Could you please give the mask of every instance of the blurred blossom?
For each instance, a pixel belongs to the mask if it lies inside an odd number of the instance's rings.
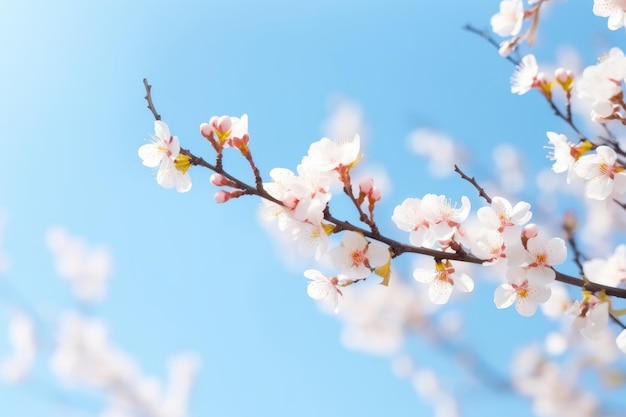
[[[406,354],[402,354],[397,356],[393,358],[391,363],[392,371],[396,377],[401,378],[408,378],[413,373],[414,369],[414,365],[413,360],[410,356]]]
[[[428,169],[430,174],[437,178],[441,178],[449,175],[454,172],[454,164],[463,165],[467,159],[465,149],[459,144],[454,142],[451,138],[440,132],[428,129],[421,128],[415,130],[409,134],[408,141],[409,148],[417,154],[426,158],[429,162]]]
[[[324,136],[336,139],[348,139],[353,137],[357,134],[361,136],[362,141],[366,144],[368,133],[368,129],[365,124],[362,108],[358,103],[347,98],[346,97],[332,97],[329,101],[329,105],[331,114],[323,125],[322,131]]]
[[[540,305],[541,308],[544,315],[554,319],[563,317],[565,313],[571,304],[571,299],[564,284],[557,281],[550,283],[551,295],[547,302]]]
[[[563,334],[555,332],[550,332],[546,337],[545,343],[546,351],[552,355],[557,356],[562,354],[568,349],[569,343],[567,339]]]
[[[420,369],[413,374],[413,386],[416,391],[421,397],[432,405],[435,409],[435,417],[456,417],[460,415],[456,402],[453,396],[445,389],[440,380],[435,373],[429,369]]]
[[[109,249],[102,247],[91,248],[81,239],[71,235],[65,230],[59,227],[50,228],[46,237],[47,243],[55,258],[57,273],[69,282],[75,297],[82,301],[92,302],[101,300],[105,296],[107,288],[107,282],[112,272],[112,261]]]
[[[506,144],[502,144],[495,147],[493,151],[493,158],[494,164],[497,170],[496,177],[500,179],[500,188],[511,194],[520,192],[525,186],[525,175],[522,158],[518,150],[511,146]]]
[[[35,326],[31,318],[25,314],[20,312],[13,312],[9,323],[8,334],[9,343],[13,349],[13,353],[8,357],[0,361],[0,378],[9,383],[15,383],[23,381],[27,376],[33,365],[36,358],[37,351],[36,346]]]
[[[343,300],[341,312],[338,317],[344,322],[341,338],[344,345],[349,348],[381,355],[388,355],[398,352],[403,345],[406,331],[412,328],[418,327],[426,320],[432,306],[425,298],[425,291],[416,291],[412,286],[405,284],[399,276],[392,276],[388,287],[382,292],[378,286],[365,286],[355,287],[349,296]]]
[[[598,415],[597,399],[590,393],[575,385],[579,378],[573,378],[562,370],[556,362],[549,361],[537,346],[527,346],[518,351],[513,361],[513,385],[518,392],[530,398],[532,402],[534,412],[539,416],[552,417],[562,416],[575,417],[590,417]]]
[[[74,385],[83,385],[101,390],[108,401],[108,407],[100,416],[107,417],[130,417],[148,415],[156,417],[186,417],[190,391],[192,387],[199,364],[199,358],[191,353],[180,354],[170,361],[169,382],[165,390],[162,383],[154,377],[142,375],[135,362],[130,356],[116,347],[109,339],[106,325],[101,321],[80,316],[74,313],[68,313],[62,317],[61,326],[58,338],[58,344],[50,360],[50,365],[54,373],[61,379]]]

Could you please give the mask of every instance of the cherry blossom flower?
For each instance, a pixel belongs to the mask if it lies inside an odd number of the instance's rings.
[[[401,205],[395,207],[392,217],[392,220],[400,230],[410,232],[409,237],[411,244],[418,246],[424,245],[429,246],[430,239],[429,227],[429,223],[424,216],[422,209],[422,201],[418,198],[408,198],[403,201]]]
[[[505,0],[500,2],[500,12],[492,16],[490,21],[493,32],[503,37],[514,36],[520,32],[523,23],[524,13],[522,0]]]
[[[590,150],[593,145],[589,141],[585,141],[576,145],[568,141],[567,136],[550,131],[546,133],[553,150],[552,152],[548,154],[548,158],[555,161],[552,167],[552,171],[556,173],[568,172],[567,182],[570,183],[573,175],[575,171],[574,168],[576,161],[585,153]]]
[[[608,297],[602,294],[599,297],[588,291],[583,291],[583,301],[575,300],[567,313],[575,318],[572,325],[575,329],[579,329],[584,336],[589,339],[594,340],[598,338],[600,334],[608,325],[610,306]]]
[[[560,238],[547,239],[542,236],[536,236],[527,239],[525,246],[514,246],[509,252],[509,264],[515,266],[515,265],[527,268],[529,280],[536,283],[542,283],[547,284],[553,281],[556,275],[551,266],[563,263],[567,257],[567,251],[564,240]]]
[[[504,242],[502,234],[495,230],[487,229],[482,229],[477,238],[471,241],[472,253],[478,258],[486,260],[482,265],[491,265],[496,263],[500,260],[506,258],[506,246]]]
[[[612,255],[607,259],[601,259],[597,258],[586,261],[583,264],[583,271],[585,276],[588,280],[599,284],[616,287],[626,282],[626,245],[622,244],[617,247]]]
[[[604,17],[608,17],[607,27],[611,30],[616,30],[626,25],[626,0],[594,0],[593,13],[597,16]]]
[[[516,67],[514,72],[510,80],[511,86],[511,92],[515,94],[522,95],[534,88],[539,72],[539,68],[537,64],[535,56],[530,54],[524,56]]]
[[[359,233],[349,231],[344,233],[341,245],[330,250],[328,254],[333,262],[348,279],[360,279],[368,277],[374,268],[385,265],[390,257],[388,246],[378,241],[369,241]]]
[[[300,254],[306,257],[314,257],[317,261],[327,252],[328,244],[328,236],[332,231],[333,226],[330,224],[318,223],[320,224],[315,224],[304,222],[293,221],[286,229],[291,235],[296,242]]]
[[[614,114],[616,107],[612,100],[622,92],[622,81],[626,75],[626,57],[621,49],[615,47],[610,50],[608,54],[600,60],[598,64],[585,68],[581,77],[576,84],[577,93],[580,98],[590,104],[592,120],[601,123],[605,121]]]
[[[153,168],[159,166],[157,174],[157,183],[165,188],[171,188],[175,186],[178,192],[185,192],[190,190],[191,186],[191,180],[187,172],[190,166],[190,158],[180,153],[180,146],[178,137],[171,135],[168,125],[164,121],[157,120],[155,123],[155,135],[153,138],[153,143],[144,145],[139,148],[138,153],[143,162],[143,165]]]
[[[279,222],[279,229],[285,231],[290,218],[302,222],[308,222],[316,225],[320,223],[323,217],[323,211],[331,197],[330,193],[321,185],[312,184],[306,180],[314,176],[299,177],[287,168],[275,168],[270,171],[270,177],[275,181],[264,184],[265,190],[276,199],[282,201],[282,205],[264,199],[261,214],[264,219],[270,221],[277,218]]]
[[[449,260],[441,262],[436,262],[435,269],[425,269],[419,268],[414,270],[413,275],[415,280],[428,285],[428,293],[430,301],[435,304],[444,304],[448,301],[454,286],[462,292],[471,292],[474,287],[474,282],[466,273],[457,273]]]
[[[190,190],[192,185],[190,177],[187,171],[191,165],[189,156],[179,153],[173,163],[166,163],[157,173],[157,182],[163,187],[168,189],[175,187],[178,192],[186,192]]]
[[[143,145],[139,148],[138,155],[142,159],[143,165],[153,168],[163,164],[163,162],[168,160],[172,163],[180,152],[180,146],[178,137],[171,135],[168,125],[164,122],[160,120],[154,121],[155,134],[153,137],[153,143]]]
[[[302,164],[314,167],[314,170],[320,172],[328,172],[344,168],[348,168],[358,161],[360,150],[360,135],[355,135],[352,139],[346,140],[332,140],[328,138],[324,138],[310,145],[307,156],[303,157]]]
[[[519,202],[513,207],[511,203],[506,199],[502,197],[497,196],[492,198],[491,206],[481,207],[477,212],[477,216],[482,223],[489,228],[506,235],[505,241],[519,240],[520,230],[519,226],[521,226],[528,222],[532,216],[530,209],[530,204],[526,202]]]
[[[494,293],[494,302],[497,308],[502,309],[510,306],[516,301],[516,309],[519,314],[525,316],[530,316],[534,315],[538,305],[547,301],[550,297],[551,291],[543,282],[534,282],[528,275],[526,269],[518,267],[513,267],[508,269],[506,274],[507,282],[499,286]]]
[[[304,276],[312,281],[307,285],[307,294],[312,298],[316,300],[322,300],[332,306],[335,313],[338,313],[339,309],[339,296],[343,296],[342,292],[338,286],[340,280],[338,276],[329,278],[327,277],[319,271],[314,269],[309,269],[304,272]]]
[[[586,193],[587,197],[597,200],[604,200],[615,192],[622,193],[626,184],[626,174],[623,167],[617,163],[617,156],[614,150],[607,146],[599,146],[596,150],[596,154],[586,155],[581,157],[575,167],[576,174],[589,181],[586,186]]]
[[[452,238],[459,229],[462,222],[466,220],[470,211],[470,200],[465,196],[462,197],[462,206],[459,208],[453,208],[449,200],[443,195],[426,194],[422,200],[421,208],[425,218],[430,224],[429,228],[433,238],[438,241],[446,241]]]

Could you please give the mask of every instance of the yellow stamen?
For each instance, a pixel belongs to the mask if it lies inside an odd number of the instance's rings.
[[[181,153],[179,153],[174,162],[176,168],[184,174],[191,166],[191,157]]]

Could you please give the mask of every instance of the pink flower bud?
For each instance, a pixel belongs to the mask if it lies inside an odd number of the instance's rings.
[[[379,189],[375,187],[374,187],[371,192],[370,195],[370,199],[374,201],[379,201],[381,198],[381,194]]]
[[[365,194],[369,194],[374,187],[374,181],[371,177],[367,177],[360,181],[359,184],[360,191]]]
[[[200,126],[200,131],[202,135],[206,138],[209,138],[212,132],[212,130],[211,126],[207,123],[202,123]]]
[[[285,205],[285,207],[292,210],[295,209],[299,201],[295,196],[288,196],[282,200]]]
[[[498,52],[500,56],[505,57],[509,56],[511,53],[516,47],[517,42],[515,41],[504,41],[500,43]]]
[[[571,71],[560,67],[555,70],[555,77],[560,83],[564,83],[569,81],[567,80],[573,79],[573,75]]]
[[[522,235],[522,237],[526,239],[530,239],[535,237],[539,234],[539,229],[537,225],[532,223],[527,225],[523,228]]]
[[[562,87],[564,91],[568,92],[572,90],[574,77],[573,73],[569,70],[563,68],[559,68],[555,70],[555,77],[557,81]]]
[[[218,203],[224,203],[231,199],[232,195],[231,193],[224,190],[219,190],[214,196],[214,200]]]
[[[218,116],[214,116],[210,119],[209,123],[214,130],[220,132],[226,132],[230,131],[232,125],[231,118],[228,116],[224,116],[216,117]]]
[[[218,186],[223,186],[230,185],[230,181],[227,178],[220,174],[216,173],[215,173],[210,177],[210,181],[213,185]]]

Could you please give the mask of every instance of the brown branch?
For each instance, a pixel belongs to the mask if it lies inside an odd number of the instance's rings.
[[[161,117],[156,110],[152,100],[151,93],[151,89],[152,87],[148,82],[146,78],[145,79],[144,77],[143,82],[146,92],[146,96],[145,94],[144,98],[147,102],[147,107],[152,113],[156,121],[161,120]]]
[[[455,163],[454,167],[454,171],[458,173],[461,177],[463,179],[467,181],[475,187],[479,193],[479,197],[481,197],[486,200],[488,204],[491,204],[492,200],[482,187],[478,184],[474,177],[471,177],[467,176]]]
[[[359,233],[368,238],[388,245],[394,258],[406,253],[413,253],[428,256],[440,260],[451,260],[480,265],[487,261],[468,253],[443,252],[439,250],[405,244],[378,233],[373,232],[354,225],[347,221],[341,220],[333,216],[328,208],[324,212],[324,219],[335,226],[335,233],[346,230]],[[181,153],[189,156],[192,165],[201,166],[220,174],[232,181],[247,195],[255,195],[279,205],[284,206],[283,202],[274,197],[262,188],[258,189],[238,179],[223,169],[219,169],[202,158],[194,155],[189,150],[181,149]],[[626,299],[626,289],[607,286],[586,281],[582,279],[562,273],[552,268],[555,272],[556,280],[571,285],[594,292],[603,291],[608,295]],[[485,193],[484,198],[489,198]]]
[[[469,32],[477,35],[485,40],[494,47],[499,50],[500,49],[500,45],[487,31],[478,29],[474,27],[470,24],[466,24],[463,29]],[[505,57],[508,61],[515,65],[519,65],[519,61],[509,55]]]
[[[405,253],[413,253],[428,256],[438,260],[452,260],[475,264],[482,264],[486,261],[464,251],[448,252],[405,244],[380,234],[377,229],[370,231],[351,224],[352,223],[335,218],[327,207],[324,212],[324,219],[335,226],[335,232],[346,230],[357,232],[371,239],[384,243],[388,245],[394,258]],[[251,186],[225,171],[222,166],[212,165],[202,158],[194,155],[189,150],[181,148],[180,152],[190,157],[190,164],[197,166],[201,166],[222,175],[231,181],[246,195],[254,195],[279,205],[284,206],[283,202],[277,199],[267,192],[261,185]],[[626,299],[626,289],[612,287],[594,283],[559,272],[555,270],[556,280],[571,285],[591,291],[604,291],[608,295]],[[478,191],[480,196],[491,204],[491,199],[479,185],[474,178],[470,178],[455,165],[455,170],[464,179],[472,184]],[[153,105],[150,92],[151,87],[144,78],[144,85],[146,89],[146,99],[148,103],[148,107],[152,112],[156,120],[161,120]]]

